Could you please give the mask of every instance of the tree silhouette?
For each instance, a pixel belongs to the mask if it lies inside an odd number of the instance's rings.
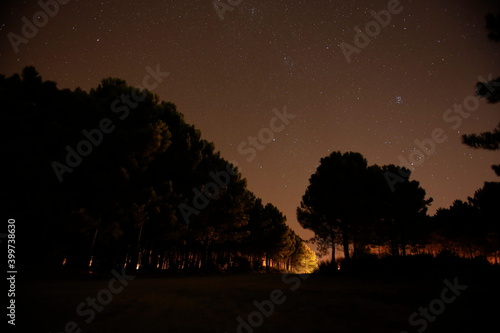
[[[421,244],[425,237],[426,228],[425,224],[427,207],[433,200],[425,198],[426,194],[417,181],[402,178],[391,187],[387,185],[385,173],[399,174],[399,168],[393,165],[380,167],[376,165],[369,166],[361,154],[352,152],[346,153],[334,152],[330,156],[322,158],[315,174],[311,176],[309,185],[297,210],[298,221],[305,228],[315,232],[315,237],[311,240],[317,244],[320,252],[332,249],[332,264],[335,263],[335,245],[341,241],[346,261],[350,259],[350,246],[352,246],[354,256],[359,257],[367,253],[369,245],[390,245],[393,256],[405,255],[407,246]],[[404,169],[405,174],[410,175],[409,170]]]
[[[469,201],[479,212],[479,224],[476,228],[480,230],[484,238],[482,243],[484,252],[486,254],[494,253],[495,260],[497,260],[497,252],[500,251],[500,225],[499,221],[500,213],[500,207],[498,204],[500,201],[500,182],[485,182],[483,188],[476,191],[473,197],[468,197]]]
[[[496,42],[500,42],[500,13],[495,16],[495,15],[491,13],[486,16],[486,27],[488,31],[489,29],[488,37],[492,40]]]
[[[309,185],[297,211],[297,217],[299,222],[304,228],[312,230],[319,238],[330,241],[332,252],[332,263],[335,263],[335,248],[338,241],[342,243],[345,259],[349,260],[350,256],[349,245],[357,231],[357,225],[361,222],[363,204],[366,200],[366,189],[364,185],[367,171],[367,163],[361,154],[350,152],[342,154],[341,152],[334,152],[329,156],[322,158],[315,174],[311,176]]]
[[[462,142],[466,145],[476,149],[478,148],[492,150],[498,150],[500,146],[500,123],[491,131],[478,134],[462,135]],[[476,94],[486,99],[490,103],[496,103],[500,101],[500,77],[486,82],[478,82],[476,85]],[[489,13],[486,17],[486,27],[489,31],[488,36],[492,41],[499,42],[500,40],[500,14],[494,15]],[[500,164],[494,165],[492,167],[497,176],[500,176]]]
[[[473,197],[469,197],[467,203],[457,199],[449,209],[438,209],[434,217],[435,224],[434,229],[434,235],[435,241],[448,251],[473,258],[479,255],[492,255],[498,263],[498,251],[500,251],[500,225],[498,222],[498,216],[500,216],[500,208],[497,203],[500,202],[500,183],[496,182],[485,182],[484,187],[476,191]]]
[[[380,235],[387,235],[390,245],[393,256],[401,255],[406,256],[407,245],[416,245],[421,244],[425,239],[426,230],[425,223],[427,211],[427,207],[432,203],[433,198],[426,198],[426,191],[420,185],[418,181],[407,178],[402,181],[394,185],[395,190],[393,191],[386,186],[381,188],[384,190],[381,197],[384,199],[381,205],[382,211],[382,218],[381,223],[388,232]],[[396,173],[399,168],[394,165],[390,165],[381,167],[380,176],[381,179],[386,172]],[[404,172],[410,177],[412,171],[405,169]]]

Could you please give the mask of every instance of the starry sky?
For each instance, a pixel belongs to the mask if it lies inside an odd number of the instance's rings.
[[[259,0],[223,0],[215,7],[212,0],[152,0],[146,1],[102,0],[98,1],[60,0],[63,4],[49,6],[47,16],[36,1],[4,1],[0,10],[0,73],[6,75],[19,74],[26,65],[34,65],[43,79],[56,81],[59,88],[81,88],[88,91],[106,77],[121,77],[131,85],[143,87],[148,68],[170,73],[152,90],[163,100],[174,102],[187,121],[202,131],[202,137],[214,143],[225,159],[236,161],[251,190],[266,202],[271,202],[284,212],[291,227],[307,240],[312,232],[303,230],[296,220],[295,211],[321,158],[335,151],[358,151],[372,164],[393,164],[405,166],[403,161],[413,157],[413,176],[434,200],[429,213],[441,207],[449,207],[456,198],[464,200],[487,181],[499,181],[489,166],[498,162],[498,152],[472,149],[460,143],[461,134],[492,130],[500,120],[499,106],[474,99],[475,82],[484,78],[500,76],[500,44],[488,41],[484,16],[490,12],[498,12],[498,0],[401,0],[398,5],[396,1]],[[420,149],[416,141],[428,142],[437,128],[446,139],[420,155],[413,151]],[[27,29],[23,38],[23,24],[35,22],[39,25],[35,31]],[[390,8],[390,17],[382,12],[377,24],[374,15]],[[289,115],[283,121],[277,113]]]

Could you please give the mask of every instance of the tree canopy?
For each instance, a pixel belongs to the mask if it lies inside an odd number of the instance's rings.
[[[310,180],[297,212],[298,221],[305,228],[313,231],[316,235],[310,240],[317,244],[320,254],[332,253],[332,264],[337,263],[335,252],[340,243],[344,253],[344,260],[349,261],[352,257],[359,259],[382,250],[381,254],[396,257],[411,254],[426,253],[435,255],[444,252],[474,258],[479,256],[491,258],[497,262],[500,249],[500,231],[498,222],[500,195],[500,183],[488,182],[465,202],[457,199],[449,209],[439,208],[433,218],[427,215],[428,206],[432,203],[432,198],[427,198],[425,191],[417,180],[410,180],[411,172],[394,165],[370,166],[361,154],[352,152],[334,152],[320,160],[320,164]]]
[[[500,122],[492,131],[488,131],[477,134],[462,135],[462,142],[466,145],[477,149],[498,150],[500,147]],[[486,82],[478,82],[476,85],[476,94],[481,97],[486,99],[490,103],[496,103],[500,101],[500,77],[490,80]],[[486,27],[489,32],[488,36],[492,41],[499,42],[500,40],[500,14],[494,15],[489,13],[486,17]],[[500,164],[491,166],[497,176],[500,176]]]
[[[398,167],[392,165],[380,167],[376,165],[368,166],[366,159],[359,153],[349,152],[345,153],[334,152],[329,156],[322,158],[316,172],[311,176],[309,185],[297,210],[298,221],[305,228],[315,232],[314,241],[324,249],[329,247],[332,251],[332,262],[335,262],[335,245],[341,242],[345,259],[349,260],[352,252],[356,257],[365,254],[369,245],[390,245],[394,255],[405,254],[408,245],[416,245],[423,240],[418,232],[419,225],[424,223],[428,204],[433,200],[425,198],[426,194],[417,181],[409,181],[407,178],[395,185],[395,192],[386,182],[386,172],[398,173]]]
[[[247,188],[246,181],[236,167],[221,157],[214,144],[203,139],[199,130],[186,122],[173,103],[161,101],[151,91],[135,89],[121,79],[107,78],[91,91],[58,89],[55,82],[43,81],[34,67],[26,67],[21,75],[0,76],[0,104],[4,139],[1,143],[10,167],[4,178],[1,194],[5,209],[18,215],[23,234],[28,265],[44,267],[65,267],[105,269],[119,267],[177,271],[193,269],[259,269],[264,265],[281,269],[311,271],[317,262],[305,243],[288,226],[282,213],[272,204],[263,205]]]

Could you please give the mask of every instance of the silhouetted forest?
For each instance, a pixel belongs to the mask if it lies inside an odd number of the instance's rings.
[[[155,94],[130,87],[121,79],[104,79],[97,88],[90,91],[58,89],[55,82],[43,81],[33,67],[26,67],[21,76],[0,77],[0,95],[3,130],[2,150],[9,168],[4,177],[6,187],[2,186],[2,205],[17,219],[19,228],[19,248],[25,251],[26,260],[21,260],[26,266],[42,268],[61,268],[77,270],[123,267],[165,271],[255,269],[272,268],[310,273],[317,265],[316,256],[299,236],[287,226],[284,215],[272,204],[265,204],[247,189],[245,180],[235,167],[222,158],[212,143],[202,139],[199,130],[185,122],[173,103],[161,102]]]
[[[457,199],[449,209],[438,209],[436,214],[432,217],[427,214],[427,209],[433,198],[426,198],[426,193],[417,181],[408,179],[411,174],[409,170],[392,165],[382,166],[375,165],[369,166],[361,154],[335,152],[321,160],[320,166],[310,179],[310,183],[297,210],[298,219],[302,226],[315,232],[315,240],[323,254],[339,245],[343,248],[344,260],[359,259],[374,255],[399,257],[415,254],[429,254],[433,256],[443,253],[470,258],[483,257],[497,264],[500,259],[500,206],[500,182],[487,182],[466,203]],[[334,250],[331,263],[337,264]]]
[[[432,198],[426,199],[426,193],[417,181],[409,179],[411,175],[410,170],[393,165],[381,166],[368,166],[367,162],[361,154],[335,152],[322,159],[315,174],[311,176],[308,187],[297,210],[298,221],[305,228],[315,232],[313,240],[322,254],[341,245],[344,253],[344,263],[352,258],[363,259],[376,255],[381,256],[404,257],[408,254],[450,255],[471,258],[482,258],[496,264],[500,261],[500,182],[485,182],[483,187],[475,192],[467,201],[457,200],[448,209],[440,208],[433,217],[427,215],[427,207],[432,203]],[[462,135],[462,143],[470,147],[478,149],[496,150],[500,149],[500,123],[492,131]],[[485,82],[477,82],[476,87],[476,94],[490,103],[500,102],[500,77]],[[500,42],[500,15],[487,14],[486,19],[489,40]],[[336,251],[332,251],[331,263],[335,271],[338,264],[335,255]],[[494,172],[500,177],[500,165],[491,165]]]
[[[312,272],[317,266],[316,255],[298,235],[287,226],[285,217],[273,204],[265,204],[247,189],[245,180],[234,165],[223,159],[212,143],[202,139],[200,131],[185,122],[173,103],[162,102],[151,92],[130,87],[122,80],[109,78],[90,91],[58,89],[55,82],[43,81],[34,67],[26,67],[21,75],[0,76],[0,92],[3,132],[2,148],[8,168],[1,191],[1,200],[7,211],[18,216],[20,231],[20,248],[26,252],[25,265],[39,269],[105,270],[116,266],[147,271],[242,270],[278,269],[299,272]],[[411,171],[394,165],[370,166],[361,154],[335,152],[321,160],[318,169],[312,176],[297,213],[300,225],[315,232],[314,242],[322,254],[341,245],[346,260],[376,255],[396,257],[424,253],[434,255],[445,252],[471,258],[482,257],[496,263],[500,252],[500,183],[488,182],[465,202],[457,200],[449,209],[439,209],[433,218],[427,215],[427,208],[432,202],[417,180],[410,180]],[[332,263],[336,263],[335,251],[332,251]]]

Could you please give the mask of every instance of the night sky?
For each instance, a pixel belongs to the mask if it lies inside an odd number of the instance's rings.
[[[143,87],[146,82],[162,100],[174,102],[187,121],[202,131],[202,137],[214,143],[225,159],[236,161],[251,190],[266,202],[271,202],[284,212],[290,225],[306,240],[313,234],[300,228],[296,220],[295,211],[321,158],[335,151],[358,151],[372,164],[393,164],[405,166],[399,156],[407,160],[415,149],[420,149],[414,140],[431,140],[433,131],[441,129],[447,141],[435,144],[433,153],[416,161],[412,175],[434,200],[430,210],[432,215],[438,207],[449,207],[455,199],[465,200],[487,181],[499,181],[490,166],[499,160],[498,152],[472,149],[460,143],[460,135],[492,130],[500,120],[499,107],[474,98],[474,89],[479,77],[500,76],[500,44],[488,40],[484,17],[488,12],[498,12],[498,1],[456,0],[388,1],[354,1],[228,0],[218,6],[232,9],[218,14],[212,0],[90,1],[71,0],[57,9],[49,6],[52,15],[38,17],[39,30],[13,48],[9,32],[22,38],[23,16],[30,22],[42,8],[34,1],[2,1],[0,21],[0,73],[10,76],[33,64],[44,79],[56,81],[59,88],[81,88],[88,91],[106,77],[122,77],[130,85]],[[359,48],[346,57],[342,49],[355,48],[356,26],[364,32],[366,24],[375,20],[370,11],[387,10],[388,6],[395,13],[380,18],[386,26],[377,31],[378,24],[369,24],[370,41],[357,40]],[[161,83],[154,87],[152,78],[143,82],[150,70],[160,68]],[[257,142],[254,156],[250,152],[252,137],[258,137],[266,143]],[[285,108],[290,119],[272,121]]]

